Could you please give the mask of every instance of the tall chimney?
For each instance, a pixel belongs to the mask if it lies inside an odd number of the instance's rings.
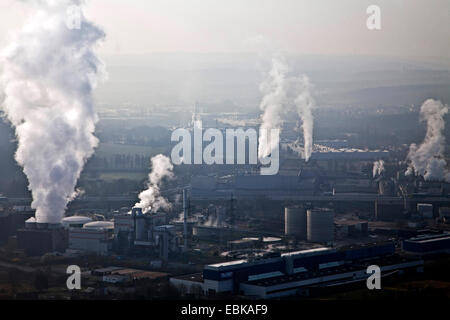
[[[184,248],[186,251],[187,247],[187,239],[188,235],[187,228],[187,222],[188,208],[187,189],[183,189],[183,210],[184,218],[183,216],[184,238]]]

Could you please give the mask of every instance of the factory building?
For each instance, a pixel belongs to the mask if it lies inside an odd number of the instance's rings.
[[[176,233],[176,227],[172,225],[166,225],[167,217],[166,213],[159,213],[143,214],[141,208],[133,207],[130,214],[120,214],[114,216],[114,232],[116,248],[119,250],[156,250],[162,260],[167,261],[170,252],[178,252]]]
[[[433,218],[433,204],[419,203],[417,205],[417,212],[420,217],[425,219],[429,219]]]
[[[323,247],[314,249],[278,254],[266,258],[251,260],[239,260],[209,265],[205,266],[202,277],[196,275],[175,277],[170,280],[173,285],[188,288],[200,286],[206,294],[210,295],[227,293],[240,294],[262,298],[278,297],[298,294],[300,288],[320,284],[326,284],[338,281],[344,282],[367,279],[366,264],[379,264],[382,270],[386,272],[395,270],[420,267],[424,264],[422,260],[407,260],[395,256],[395,243],[380,244],[336,249]]]
[[[107,255],[112,247],[112,242],[114,225],[112,222],[104,221],[92,221],[84,224],[82,228],[69,228],[69,249],[80,250],[87,253],[91,253],[99,255]]]
[[[339,148],[328,147],[324,145],[315,145],[315,149],[311,155],[310,161],[319,167],[330,172],[342,172],[355,171],[361,172],[362,168],[367,164],[380,159],[385,160],[389,159],[390,155],[389,151],[367,151],[359,149]]]
[[[195,200],[228,199],[232,196],[243,199],[248,198],[253,198],[258,196],[273,199],[282,198],[287,195],[294,196],[299,194],[306,195],[313,195],[318,187],[316,177],[308,177],[285,175],[238,175],[233,179],[223,182],[213,177],[193,177],[191,180],[191,198]]]
[[[195,240],[196,239],[214,242],[224,242],[228,241],[235,240],[246,234],[229,227],[215,227],[202,225],[198,225],[193,227],[193,232],[192,234]]]
[[[330,242],[334,240],[334,211],[327,209],[308,209],[307,212],[307,240],[313,242]]]
[[[116,246],[119,249],[128,249],[137,246],[153,246],[155,242],[154,241],[155,234],[154,229],[159,226],[167,224],[167,215],[164,213],[143,214],[141,208],[133,208],[131,213],[121,214],[114,215],[114,231]]]
[[[60,224],[37,223],[34,217],[30,217],[25,223],[25,228],[17,230],[17,243],[19,248],[24,250],[25,254],[29,256],[37,256],[52,252],[64,252],[68,246],[68,239],[67,230],[63,228]]]
[[[265,299],[277,298],[289,296],[302,295],[309,295],[311,289],[325,289],[328,287],[335,287],[339,285],[352,284],[356,282],[365,282],[368,277],[367,271],[367,267],[376,262],[364,263],[357,265],[349,265],[337,266],[317,271],[308,271],[291,275],[285,275],[268,279],[259,279],[245,282],[240,285],[240,291],[243,295]],[[377,261],[376,264],[380,266],[381,273],[391,275],[395,274],[399,271],[403,272],[421,272],[423,268],[423,260],[390,259]]]
[[[155,244],[159,250],[159,255],[162,260],[167,261],[169,257],[169,252],[173,252],[177,251],[177,245],[176,240],[175,227],[171,225],[162,225],[154,227],[154,234]]]
[[[403,240],[402,244],[402,248],[404,251],[419,254],[425,254],[441,252],[450,252],[450,233],[443,233],[445,234],[433,235],[422,235],[411,239]]]
[[[340,221],[336,223],[336,235],[344,238],[348,237],[367,236],[369,231],[368,225],[368,221],[347,221],[343,220],[345,221]]]
[[[380,221],[394,221],[400,219],[404,217],[404,204],[400,203],[396,201],[383,199],[380,198],[375,201],[375,218]]]

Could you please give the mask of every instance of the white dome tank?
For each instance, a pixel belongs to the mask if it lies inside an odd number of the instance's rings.
[[[93,221],[85,224],[83,226],[84,229],[95,229],[99,230],[106,229],[114,229],[114,223],[109,221]]]
[[[62,225],[65,227],[82,227],[83,225],[92,221],[92,219],[88,217],[82,216],[70,216],[62,219]]]

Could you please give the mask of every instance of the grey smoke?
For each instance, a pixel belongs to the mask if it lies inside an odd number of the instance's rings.
[[[373,163],[373,169],[372,174],[373,172],[373,177],[379,176],[384,170],[384,161],[382,160],[378,160]]]
[[[95,125],[98,119],[94,109],[92,94],[98,78],[102,74],[103,66],[94,52],[94,48],[105,35],[103,31],[85,18],[81,13],[80,28],[68,28],[67,23],[67,10],[70,5],[81,5],[81,1],[73,0],[41,1],[27,1],[37,9],[2,54],[3,73],[1,81],[5,96],[3,107],[9,120],[15,128],[18,144],[18,148],[15,157],[17,161],[23,168],[28,180],[33,199],[32,207],[36,209],[36,218],[38,222],[48,222],[57,223],[61,221],[68,203],[78,195],[75,186],[86,161],[93,153],[98,141],[94,135]]]
[[[443,132],[445,125],[444,115],[448,113],[448,106],[443,104],[439,101],[428,99],[422,104],[420,111],[420,120],[426,122],[427,129],[425,138],[421,145],[412,144],[406,159],[409,160],[409,166],[405,174],[409,176],[413,174],[423,176],[425,180],[441,180],[450,181],[450,174],[446,167],[446,162],[444,157],[445,145],[445,139]]]
[[[148,177],[147,189],[141,192],[138,197],[139,197],[140,201],[134,205],[135,207],[142,208],[143,213],[155,212],[162,208],[165,209],[170,209],[171,205],[160,193],[160,185],[164,178],[171,179],[174,177],[173,170],[173,165],[168,157],[160,154],[151,158],[152,170]]]
[[[304,144],[304,157],[307,162],[312,154],[313,140],[313,116],[312,111],[315,106],[315,102],[311,94],[311,87],[309,79],[306,75],[296,76],[288,75],[289,68],[283,58],[275,57],[272,60],[272,67],[267,77],[260,86],[260,91],[264,94],[259,108],[264,112],[261,118],[258,155],[260,158],[267,156],[271,153],[271,149],[267,140],[266,130],[275,129],[281,129],[282,124],[286,115],[290,111],[295,110],[302,121]]]

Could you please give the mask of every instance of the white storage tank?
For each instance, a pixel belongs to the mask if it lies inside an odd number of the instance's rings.
[[[94,222],[89,222],[83,225],[83,229],[102,230],[113,230],[114,228],[114,223],[109,221],[92,221]]]
[[[327,209],[308,209],[307,212],[307,240],[313,242],[329,242],[334,240],[334,211]]]
[[[62,225],[67,228],[70,227],[76,227],[81,228],[83,225],[92,221],[92,219],[88,217],[82,216],[70,216],[62,219]]]
[[[295,206],[291,207],[285,207],[285,235],[290,236],[294,236],[300,239],[307,239],[307,214],[305,208],[300,206]]]

